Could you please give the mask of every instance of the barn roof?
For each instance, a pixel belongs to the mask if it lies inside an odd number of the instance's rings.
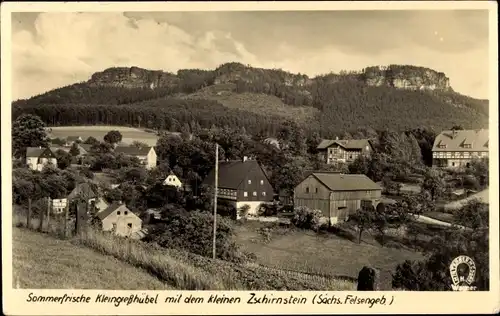
[[[150,146],[144,147],[126,146],[117,146],[114,151],[117,153],[122,153],[126,155],[137,156],[146,156],[150,151],[152,147]]]
[[[457,130],[453,131],[449,130],[441,132],[435,139],[432,151],[488,151],[489,133],[489,129],[480,129],[476,130]],[[464,144],[470,144],[470,148],[465,148]],[[445,148],[440,148],[439,145],[445,145]]]
[[[321,173],[312,173],[312,175],[332,191],[353,191],[376,190],[381,190],[381,187],[370,179],[365,175],[361,174],[350,174],[328,173]]]
[[[244,161],[240,160],[234,161],[227,161],[219,162],[218,179],[218,187],[223,188],[233,189],[237,189],[247,176],[251,173],[263,173],[267,181],[267,176],[264,171],[256,160],[248,160]],[[204,184],[213,185],[215,181],[215,169],[212,169],[203,182]]]
[[[363,139],[341,140],[333,140],[325,139],[320,142],[320,143],[317,148],[318,149],[325,149],[329,147],[334,144],[337,144],[342,147],[346,149],[362,149],[366,146],[371,144],[370,143],[369,139]]]

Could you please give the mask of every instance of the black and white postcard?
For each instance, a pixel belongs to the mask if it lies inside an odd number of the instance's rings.
[[[10,2],[1,4],[2,248],[4,315],[202,315],[428,313],[494,313],[499,311],[498,100],[498,23],[496,2],[479,1],[365,2],[301,2],[87,2]]]

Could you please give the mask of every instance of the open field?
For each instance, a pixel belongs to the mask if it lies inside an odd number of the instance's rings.
[[[287,233],[275,236],[268,242],[264,242],[257,231],[258,227],[266,224],[253,222],[238,227],[237,238],[240,245],[246,250],[256,254],[258,263],[266,266],[318,274],[352,278],[356,278],[362,267],[368,265],[380,269],[383,287],[389,291],[391,284],[391,273],[397,264],[407,259],[422,259],[422,254],[407,250],[382,247],[365,243],[358,244],[331,234],[319,235],[311,231],[293,230]]]
[[[120,261],[110,256],[100,254],[88,248],[76,246],[68,241],[56,239],[47,235],[19,228],[13,227],[13,286],[21,288],[50,289],[102,289],[125,290],[154,290],[173,289],[143,270]]]
[[[284,104],[280,98],[266,94],[256,93],[238,93],[231,91],[230,85],[217,85],[204,88],[192,94],[186,95],[181,97],[188,99],[204,99],[217,101],[226,107],[250,112],[262,115],[277,115],[287,119],[305,122],[313,119],[320,113],[316,108],[307,106],[292,106]]]
[[[146,143],[151,146],[157,145],[156,144],[158,137],[155,133],[149,133],[142,129],[119,126],[60,126],[56,127],[51,127],[51,132],[49,133],[49,137],[56,138],[65,138],[69,136],[80,136],[84,140],[91,136],[102,141],[103,137],[111,130],[119,130],[123,137],[122,142],[130,144],[134,141],[138,141]]]

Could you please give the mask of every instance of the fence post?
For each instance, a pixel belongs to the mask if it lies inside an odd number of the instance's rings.
[[[41,211],[40,209],[39,220],[39,225],[38,230],[39,232],[43,232],[44,217],[45,213],[43,209]]]
[[[32,217],[31,210],[32,205],[31,207],[32,201],[30,196],[28,199],[28,203],[27,220],[27,228],[30,229],[31,229],[31,215]]]
[[[69,200],[65,207],[64,214],[64,221],[63,219],[64,225],[64,231],[63,231],[65,239],[66,238],[68,238],[68,232],[69,210]]]
[[[48,201],[47,214],[46,213],[47,217],[47,227],[46,229],[49,234],[50,232],[50,215],[52,206],[52,202],[53,202],[51,198],[49,197]]]

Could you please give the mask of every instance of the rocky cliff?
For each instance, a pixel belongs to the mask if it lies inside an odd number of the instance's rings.
[[[185,78],[185,74],[196,74],[199,79],[207,81],[203,86],[214,84],[217,85],[240,82],[253,83],[260,83],[267,86],[279,84],[309,94],[308,88],[317,80],[321,80],[333,83],[343,79],[356,80],[361,81],[369,86],[387,86],[401,89],[450,91],[451,89],[448,77],[443,73],[428,68],[405,65],[376,66],[366,68],[358,72],[342,72],[338,74],[331,74],[314,78],[310,78],[306,75],[290,73],[279,69],[270,69],[256,68],[237,63],[226,63],[212,71],[203,71],[202,76],[199,70],[181,70],[176,74],[160,71],[155,71],[134,67],[128,68],[122,67],[110,68],[94,74],[88,82],[92,85],[130,87],[128,88],[144,88],[171,87],[179,85]]]
[[[451,89],[448,76],[447,78],[444,73],[427,68],[405,65],[391,65],[387,67],[379,66],[365,68],[360,75],[360,77],[368,86],[389,86],[402,89],[421,90],[435,90],[448,91]]]
[[[134,67],[129,68],[123,67],[116,67],[114,68],[109,68],[103,71],[93,74],[88,82],[89,85],[110,86],[133,88],[149,88],[153,89],[159,87],[166,87],[178,85],[179,79],[175,74],[161,71],[155,71]]]

